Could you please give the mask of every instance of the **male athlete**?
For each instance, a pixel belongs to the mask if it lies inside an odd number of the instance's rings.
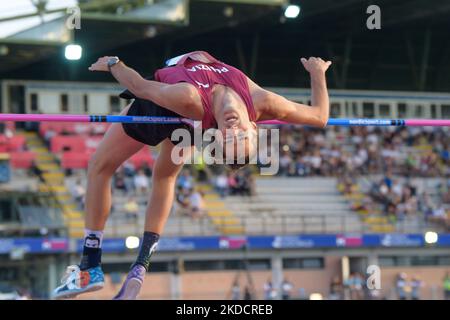
[[[102,57],[89,67],[90,71],[109,72],[126,89],[120,97],[135,100],[121,112],[127,115],[181,117],[201,121],[203,129],[216,128],[227,136],[225,148],[236,148],[238,142],[245,145],[245,159],[255,152],[248,138],[256,135],[256,121],[276,119],[295,124],[300,124],[324,128],[329,117],[329,102],[325,73],[331,63],[315,57],[300,59],[304,67],[311,75],[311,106],[299,104],[260,87],[239,70],[220,61],[203,51],[194,51],[169,60],[166,67],[155,71],[154,80],[143,79],[136,71],[126,66],[118,57]],[[170,155],[175,146],[171,138],[172,131],[179,128],[193,130],[188,124],[112,124],[89,163],[86,199],[85,234],[82,257],[79,265],[69,266],[60,286],[54,290],[54,298],[70,298],[82,293],[101,289],[104,285],[104,275],[101,268],[101,252],[103,232],[111,207],[111,178],[121,164],[146,145],[154,146],[161,145],[160,152],[153,169],[153,185],[147,209],[143,236],[138,256],[115,299],[136,299],[150,265],[150,258],[157,245],[172,206],[175,182],[182,165],[174,162]],[[239,132],[248,133],[243,136]]]

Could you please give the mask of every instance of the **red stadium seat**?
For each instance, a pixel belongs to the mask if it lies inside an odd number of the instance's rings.
[[[32,152],[27,152],[29,151],[25,152],[11,152],[10,155],[10,162],[11,166],[15,169],[27,169],[31,167],[33,162],[35,159],[35,154]]]
[[[75,124],[73,123],[62,123],[46,122],[42,122],[40,125],[40,129],[39,129],[41,136],[45,136],[46,131],[51,130],[52,130],[59,134],[63,132],[64,131],[68,133],[73,133],[74,129],[73,128]]]
[[[86,138],[82,136],[55,136],[51,138],[50,148],[52,153],[58,153],[64,151],[65,148],[70,148],[68,149],[72,152],[82,152],[86,151],[86,145],[85,140]]]
[[[72,152],[64,152],[62,155],[61,162],[61,166],[65,169],[83,169],[87,168],[90,155],[86,153]]]
[[[16,131],[16,123],[12,121],[7,121],[9,122],[5,122],[5,126],[7,130],[8,128],[11,132],[15,133]]]
[[[153,157],[148,147],[145,147],[131,157],[130,160],[132,162],[136,169],[140,169],[141,168],[143,164],[147,164],[151,169],[153,167],[154,161]]]
[[[8,140],[6,136],[2,134],[0,136],[0,152],[7,152],[8,150]]]
[[[9,138],[4,135],[0,135],[0,152],[21,151],[24,149],[25,145],[25,137],[20,135]]]
[[[82,134],[91,135],[102,135],[106,132],[109,127],[110,123],[63,123],[41,122],[39,131],[41,136],[45,136],[45,133],[50,129],[54,131],[58,134],[64,132],[70,135],[78,135]]]
[[[87,151],[95,151],[98,147],[103,137],[104,136],[89,136],[84,139],[85,146]]]
[[[24,136],[20,135],[16,135],[18,136],[13,136],[12,138],[8,139],[8,151],[20,151],[24,150],[26,140]]]

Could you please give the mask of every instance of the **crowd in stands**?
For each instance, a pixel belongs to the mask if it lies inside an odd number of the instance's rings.
[[[216,190],[220,195],[222,197],[237,195],[244,196],[250,196],[254,195],[256,191],[255,186],[254,176],[249,168],[245,168],[238,171],[234,171],[226,172],[223,171],[214,177],[214,185]]]
[[[448,209],[450,205],[450,187],[444,184],[441,189],[442,201],[436,204],[425,190],[420,192],[408,182],[400,182],[394,176],[413,177],[450,177],[450,144],[446,138],[447,128],[414,128],[340,127],[330,127],[325,130],[298,126],[280,126],[280,154],[278,176],[337,176],[350,194],[359,174],[372,174],[387,173],[386,177],[378,181],[374,181],[370,191],[356,209],[374,210],[378,208],[391,218],[401,219],[406,216],[421,213],[428,220],[442,220],[448,223]],[[176,195],[177,204],[188,215],[194,217],[202,216],[204,204],[202,192],[194,186],[194,180],[211,184],[221,197],[238,195],[249,196],[256,194],[254,177],[250,166],[237,171],[212,170],[201,164],[189,168],[195,179],[186,182],[185,172],[180,175]],[[151,182],[151,165],[147,162],[137,166],[135,161],[128,161],[115,173],[113,181],[113,192],[120,192],[130,197],[137,197],[148,194]],[[107,127],[90,126],[68,127],[57,127],[53,125],[39,129],[49,148],[57,150],[62,163],[66,163],[63,154],[73,154],[73,150],[65,150],[63,146],[56,145],[56,139],[76,134],[86,135],[92,138],[100,137]],[[74,191],[74,196],[82,207],[82,187],[78,186]],[[96,148],[86,145],[86,151]]]
[[[152,170],[148,165],[144,164],[139,168],[135,167],[132,162],[127,161],[114,173],[112,180],[112,194],[127,196],[127,201],[124,205],[124,210],[127,211],[127,216],[132,216],[136,215],[131,208],[136,206],[133,204],[138,202],[136,198],[143,196],[148,196],[150,190]],[[85,209],[84,208],[86,193],[86,179],[83,179],[75,173],[76,179],[74,183],[70,187],[70,191],[74,200],[75,200],[81,210]]]
[[[115,173],[113,177],[113,189],[118,191],[125,195],[134,195],[138,196],[147,195],[150,189],[152,171],[150,167],[144,164],[141,168],[136,168],[130,161],[126,161]]]
[[[331,300],[341,300],[345,299],[350,300],[361,300],[368,299],[372,300],[387,299],[412,300],[420,300],[422,296],[421,291],[427,285],[417,276],[408,277],[406,273],[402,272],[397,275],[394,285],[395,290],[394,294],[387,293],[387,296],[381,296],[380,290],[374,287],[369,289],[366,282],[367,280],[361,273],[353,272],[349,276],[343,283],[338,276],[333,278],[330,285],[330,294],[328,298]],[[447,295],[446,283],[450,280],[448,274],[443,280],[444,297]]]
[[[29,151],[29,149],[26,143],[26,139],[24,135],[17,133],[14,122],[2,122],[0,125],[0,154],[2,157],[2,159],[7,159],[11,168],[14,169],[29,169],[35,157],[34,153]]]
[[[294,285],[286,278],[284,278],[278,289],[272,282],[270,278],[264,283],[263,287],[264,295],[263,299],[268,300],[273,300],[280,299],[284,300],[299,299],[307,299],[304,289],[300,287],[298,295],[294,294]],[[248,284],[244,286],[244,289],[241,293],[241,288],[239,283],[236,279],[233,284],[231,291],[231,300],[250,300],[257,299],[256,294],[254,288]]]
[[[184,169],[180,174],[177,180],[176,187],[176,194],[175,196],[177,208],[177,214],[184,216],[188,216],[194,219],[198,219],[204,217],[206,214],[204,199],[204,194],[195,184],[194,178],[191,173],[188,169]]]
[[[449,183],[443,184],[439,191],[441,200],[432,199],[427,190],[419,190],[407,180],[413,177],[437,177],[450,178],[450,144],[446,138],[447,128],[439,128],[427,127],[421,128],[331,127],[324,130],[311,128],[282,126],[280,130],[280,155],[278,176],[337,176],[344,194],[355,194],[357,187],[357,178],[362,175],[373,175],[384,173],[386,177],[372,181],[372,187],[363,200],[355,203],[354,209],[372,212],[380,209],[393,221],[402,220],[405,216],[419,214],[427,221],[445,222],[450,228],[450,192]],[[406,182],[395,178],[400,176],[406,178]]]
[[[421,289],[426,285],[418,276],[414,276],[409,279],[406,273],[402,272],[397,275],[396,284],[396,293],[397,299],[401,300],[405,300],[409,299],[414,300],[421,300]]]
[[[395,279],[391,291],[385,292],[383,296],[380,288],[373,287],[369,288],[367,284],[368,279],[362,273],[356,272],[351,272],[347,278],[343,281],[340,276],[336,276],[331,279],[328,293],[323,296],[315,298],[331,300],[383,300],[387,299],[410,300],[418,300],[422,299],[422,292],[428,285],[416,275],[409,276],[404,272],[400,272]],[[304,288],[299,288],[296,290],[293,284],[285,277],[279,287],[274,286],[270,278],[263,284],[263,300],[275,300],[279,299],[286,300],[305,300],[314,298],[306,292]],[[248,285],[244,286],[244,290],[242,291],[238,281],[234,281],[231,291],[231,300],[252,300],[252,291]],[[450,300],[450,273],[447,273],[442,280],[443,299]]]
[[[289,126],[281,126],[280,131],[280,145],[279,176],[334,176],[347,172],[367,174],[372,173],[391,172],[395,175],[401,175],[409,177],[425,177],[446,176],[450,175],[450,144],[447,138],[448,132],[447,128],[432,127],[416,128],[409,128],[345,127],[330,127],[325,130],[312,128]]]
[[[450,179],[444,179],[447,183],[442,183],[438,186],[437,195],[437,200],[430,195],[430,190],[426,189],[422,190],[418,188],[415,184],[408,179],[400,180],[389,173],[380,179],[371,181],[371,188],[364,194],[362,199],[352,203],[352,208],[356,211],[362,210],[369,213],[380,212],[387,216],[391,222],[401,221],[408,217],[416,216],[427,222],[434,222],[450,228],[450,218],[449,214],[450,204]],[[349,195],[358,193],[357,183],[356,178],[349,175],[344,175],[338,178],[341,190],[344,194]]]

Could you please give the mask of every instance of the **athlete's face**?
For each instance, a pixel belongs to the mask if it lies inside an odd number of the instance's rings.
[[[233,96],[229,96],[224,99],[224,103],[220,113],[216,118],[218,125],[218,129],[221,131],[223,139],[223,151],[225,159],[233,159],[250,158],[256,151],[256,139],[257,131],[255,122],[250,121],[246,107],[242,100]]]

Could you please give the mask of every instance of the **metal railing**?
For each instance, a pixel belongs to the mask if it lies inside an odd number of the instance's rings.
[[[316,234],[344,234],[349,233],[364,234],[388,232],[409,233],[422,233],[429,230],[444,231],[436,229],[436,224],[425,221],[401,221],[390,224],[365,223],[350,215],[284,215],[262,216],[249,215],[245,216],[223,217],[213,219],[206,217],[195,220],[185,217],[170,217],[164,231],[164,236],[215,236],[225,234],[262,235]],[[128,219],[123,216],[111,216],[105,230],[105,237],[125,237],[133,235],[138,236],[142,234],[144,226],[143,216],[136,219]],[[45,229],[46,235],[53,234],[63,236],[67,234],[67,228],[63,226],[25,226],[18,223],[0,224],[0,237],[8,237],[12,236],[21,237],[33,234],[38,235]],[[220,232],[227,226],[230,232]],[[381,227],[391,226],[385,230]]]
[[[63,225],[59,226],[25,226],[20,223],[8,223],[4,224],[0,224],[0,237],[8,238],[11,237],[25,237],[29,236],[38,237],[42,237],[53,236],[64,237],[68,235],[68,231],[67,227]]]
[[[226,217],[206,217],[195,220],[185,217],[174,216],[169,218],[164,231],[165,236],[208,236],[234,233],[247,235],[302,234],[322,234],[369,233],[396,232],[403,233],[421,233],[432,228],[436,229],[434,224],[424,221],[418,217],[413,221],[401,221],[394,223],[366,223],[352,215],[312,215],[286,215],[273,214],[264,216],[251,215]],[[106,236],[113,237],[121,237],[133,235],[141,235],[144,224],[143,217],[139,217],[133,221],[118,216],[110,218],[105,231]],[[229,232],[220,231],[228,228]]]

